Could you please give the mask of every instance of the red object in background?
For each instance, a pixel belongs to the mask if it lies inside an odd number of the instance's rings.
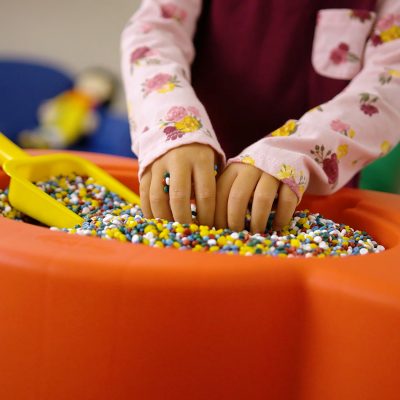
[[[398,399],[399,388],[398,371],[400,356],[400,196],[352,189],[344,189],[329,197],[305,196],[300,208],[307,207],[330,218],[367,231],[389,249],[374,255],[320,259],[282,259],[257,256],[249,257],[183,252],[53,232],[48,229],[0,218],[0,396],[2,400],[109,400],[268,399],[336,400],[341,399]],[[84,154],[138,192],[136,161],[109,156]],[[0,188],[7,185],[7,177],[0,172]]]

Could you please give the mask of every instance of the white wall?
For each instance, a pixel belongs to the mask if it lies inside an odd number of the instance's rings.
[[[31,57],[37,60],[43,59],[66,68],[70,72],[74,74],[89,66],[101,66],[109,69],[120,77],[119,41],[121,32],[125,24],[139,5],[141,0],[0,0],[0,57],[6,56]],[[118,94],[116,108],[121,111],[125,111],[123,92],[121,86]]]

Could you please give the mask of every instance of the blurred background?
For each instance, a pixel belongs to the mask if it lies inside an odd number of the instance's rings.
[[[56,0],[0,0],[0,57],[21,58],[46,63],[57,66],[71,74],[76,74],[88,67],[101,66],[111,71],[119,77],[120,71],[119,43],[121,31],[128,20],[140,4],[140,0],[70,0],[66,1]],[[121,112],[125,112],[123,91],[120,86],[112,108]]]
[[[23,147],[53,148],[91,151],[133,157],[123,89],[120,74],[120,36],[124,26],[140,4],[140,0],[70,0],[66,1],[54,0],[0,0],[0,131]],[[360,181],[361,188],[400,193],[400,145],[386,156],[364,169]],[[93,72],[92,67],[101,67],[101,73]],[[98,93],[92,94],[94,85]]]
[[[103,0],[70,0],[66,1],[50,0],[0,0],[0,130],[22,147],[35,148],[52,148],[91,151],[133,157],[131,147],[124,95],[120,71],[120,36],[124,26],[140,4],[140,0],[120,0],[115,2]]]

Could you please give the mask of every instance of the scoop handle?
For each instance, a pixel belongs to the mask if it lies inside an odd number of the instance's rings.
[[[6,161],[17,158],[19,159],[29,157],[29,155],[19,147],[15,144],[3,134],[0,131],[0,165],[1,165]]]

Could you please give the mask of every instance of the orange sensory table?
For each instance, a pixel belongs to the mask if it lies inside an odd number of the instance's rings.
[[[0,399],[5,400],[157,400],[270,399],[337,400],[399,399],[400,393],[400,196],[352,189],[345,189],[329,197],[306,196],[300,206],[356,228],[365,230],[389,250],[378,254],[323,259],[251,257],[185,252],[54,232],[49,229],[0,218]],[[138,192],[137,163],[128,159],[80,153]],[[7,177],[0,171],[0,188],[7,186]]]

